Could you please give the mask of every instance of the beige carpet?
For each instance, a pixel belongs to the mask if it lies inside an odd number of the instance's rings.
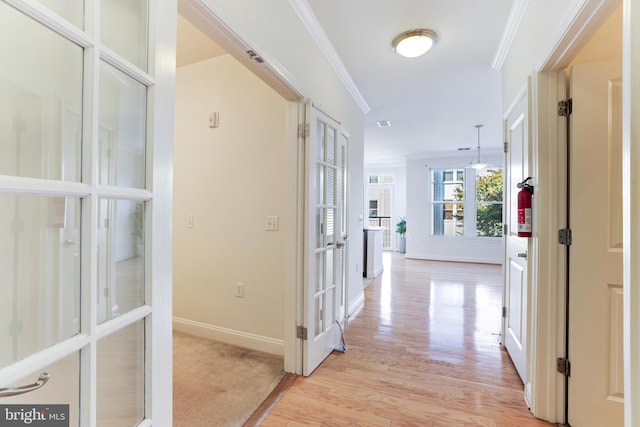
[[[173,375],[174,397],[174,427],[231,426],[241,426],[276,386],[283,377],[283,357],[276,356],[177,332],[174,332],[174,370]]]

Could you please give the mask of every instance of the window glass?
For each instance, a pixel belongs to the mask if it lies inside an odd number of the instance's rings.
[[[502,237],[502,213],[503,191],[503,174],[501,169],[485,169],[476,172],[476,197],[477,201],[476,216],[476,232],[478,237]]]
[[[0,99],[0,174],[5,175],[73,181],[80,181],[80,157],[82,118],[83,49],[53,32],[4,3],[0,2]]]
[[[2,397],[2,405],[35,406],[39,411],[44,410],[55,418],[43,421],[34,419],[30,422],[15,419],[9,420],[4,409],[2,413],[2,426],[80,426],[80,352],[76,352],[48,365],[35,373],[31,373],[13,382],[2,386],[18,387],[33,383],[42,374],[47,373],[49,378],[42,387],[24,394]],[[62,405],[68,405],[68,413],[66,408]],[[35,405],[43,405],[39,407]]]
[[[369,200],[369,217],[377,217],[378,215],[378,201],[376,200]]]
[[[325,139],[326,134],[325,123],[318,119],[316,125],[316,133],[317,133],[316,137],[318,142],[317,147],[316,159],[322,162],[326,160],[325,153],[326,140]]]
[[[136,426],[144,417],[144,406],[145,372],[144,353],[145,331],[144,319],[135,323],[101,339],[98,343],[97,348],[97,426],[101,427],[124,426]]]
[[[489,168],[480,170],[470,169],[434,169],[431,174],[432,186],[431,198],[432,228],[432,236],[502,237],[503,176],[501,168]],[[468,216],[465,222],[465,210]]]
[[[81,264],[80,235],[80,199],[72,197],[56,197],[0,195],[0,344],[0,367],[4,367],[73,336],[80,332],[80,268]]]
[[[129,200],[101,199],[99,207],[98,242],[98,284],[99,288],[98,297],[98,324],[109,320],[143,305],[145,301],[145,286],[144,251],[145,241],[144,202]]]
[[[84,8],[84,4],[83,0],[37,0],[41,3],[71,23],[82,29],[84,20],[83,18]]]
[[[101,0],[100,20],[101,38],[105,45],[144,71],[147,71],[148,35],[147,0]]]
[[[435,170],[433,174],[433,235],[446,236],[460,236],[464,235],[464,204],[455,202],[464,202],[464,180],[457,181],[460,175],[458,170]]]
[[[368,176],[368,183],[371,184],[390,184],[394,183],[394,177],[390,175],[372,175]]]
[[[99,182],[103,185],[113,185],[125,187],[144,188],[145,184],[146,109],[146,87],[108,64],[102,63],[100,72],[99,147]]]
[[[460,236],[464,235],[464,205],[456,203],[434,203],[433,208],[433,235],[444,236]]]

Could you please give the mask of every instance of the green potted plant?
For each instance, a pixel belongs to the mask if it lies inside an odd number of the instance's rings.
[[[399,246],[399,252],[404,253],[406,252],[406,240],[405,236],[406,232],[406,221],[404,217],[401,217],[399,222],[396,225],[396,230],[394,231],[400,235]]]

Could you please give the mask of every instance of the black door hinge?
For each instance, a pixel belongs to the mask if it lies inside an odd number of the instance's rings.
[[[559,230],[559,243],[566,246],[570,246],[572,243],[572,230],[570,229],[563,229]]]
[[[308,335],[307,328],[303,326],[297,326],[297,338],[304,340],[307,340]]]
[[[572,99],[568,99],[568,100],[559,101],[558,106],[558,115],[562,117],[566,117],[570,115],[572,112]]]
[[[570,376],[570,369],[571,365],[569,360],[565,358],[557,358],[557,372],[558,372],[568,377]]]

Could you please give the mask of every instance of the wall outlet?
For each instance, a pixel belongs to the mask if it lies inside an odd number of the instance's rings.
[[[265,221],[265,229],[268,231],[277,231],[279,228],[279,217],[277,216],[266,216]]]
[[[236,297],[241,298],[245,297],[244,296],[244,284],[242,283],[236,283]]]

